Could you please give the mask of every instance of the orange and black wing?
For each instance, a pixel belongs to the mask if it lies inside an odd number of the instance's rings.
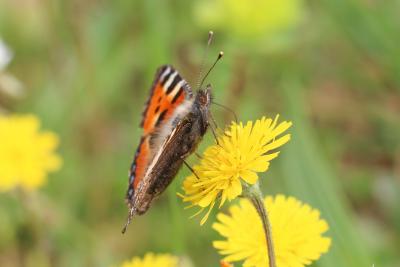
[[[151,95],[146,105],[143,115],[141,126],[144,130],[144,135],[153,133],[158,127],[162,127],[163,122],[167,121],[173,114],[177,107],[181,105],[184,101],[192,98],[192,92],[188,84],[179,74],[174,68],[168,65],[166,65],[159,68],[151,91]]]
[[[129,186],[126,197],[129,203],[132,203],[134,193],[139,183],[143,177],[153,154],[151,150],[150,143],[151,136],[163,127],[163,126],[172,116],[178,107],[183,104],[185,100],[190,100],[193,96],[192,92],[188,84],[173,67],[166,65],[159,68],[156,75],[151,91],[149,99],[146,104],[142,119],[141,126],[143,129],[143,135],[131,166],[129,174]]]

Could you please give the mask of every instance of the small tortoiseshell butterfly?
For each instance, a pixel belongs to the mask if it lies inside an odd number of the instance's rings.
[[[211,86],[207,85],[206,89],[199,89],[194,95],[189,85],[172,66],[166,65],[159,68],[156,74],[149,99],[146,105],[141,124],[143,134],[135,156],[129,172],[129,185],[126,195],[126,199],[129,210],[128,220],[123,230],[124,234],[133,216],[143,214],[148,210],[153,199],[162,193],[171,182],[188,156],[194,152],[209,126],[209,108],[211,101]],[[217,60],[223,56],[221,51]],[[210,32],[209,44],[212,35]]]

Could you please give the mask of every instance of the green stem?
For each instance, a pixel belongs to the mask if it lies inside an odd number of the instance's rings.
[[[178,190],[177,185],[179,184],[175,182],[171,184],[168,192],[169,206],[171,213],[172,229],[171,227],[174,238],[172,242],[174,251],[177,254],[181,254],[185,252],[185,244],[183,218],[182,220],[180,209],[178,202],[178,197],[177,199],[176,193]]]
[[[261,219],[264,231],[267,244],[267,249],[269,261],[269,267],[276,267],[276,261],[274,248],[272,236],[272,230],[267,211],[264,203],[264,199],[258,183],[258,182],[252,186],[246,186],[243,195],[249,199],[252,203],[256,209]]]

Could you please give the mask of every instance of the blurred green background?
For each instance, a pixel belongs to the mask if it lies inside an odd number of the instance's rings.
[[[279,112],[281,119],[293,120],[292,139],[263,176],[262,183],[265,194],[283,193],[293,195],[319,209],[330,226],[329,236],[333,238],[331,250],[312,266],[381,267],[400,267],[400,38],[399,1],[350,0],[286,1],[263,4],[237,1],[204,1],[60,0],[0,0],[0,37],[15,55],[6,71],[16,77],[23,86],[23,94],[0,93],[0,106],[2,111],[20,113],[34,113],[42,120],[43,128],[58,133],[61,139],[60,153],[64,162],[61,171],[50,175],[48,184],[36,192],[22,198],[18,192],[0,193],[0,266],[110,266],[146,252],[167,252],[188,257],[195,266],[216,266],[220,257],[212,248],[211,241],[219,238],[211,228],[213,216],[203,228],[199,226],[199,218],[188,219],[194,210],[187,210],[175,194],[188,171],[183,168],[167,191],[144,216],[136,218],[124,236],[120,232],[127,215],[124,199],[128,180],[127,173],[141,133],[139,126],[142,110],[156,69],[163,64],[173,64],[192,85],[196,82],[209,28],[215,30],[215,39],[207,59],[208,66],[220,50],[225,50],[225,56],[207,80],[213,85],[215,100],[232,108],[241,120],[256,119],[263,115],[273,116]],[[234,118],[228,112],[213,105],[212,111],[221,127]],[[209,133],[199,150],[214,141]]]

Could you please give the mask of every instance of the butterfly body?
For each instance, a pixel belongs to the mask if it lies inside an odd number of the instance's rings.
[[[209,107],[211,100],[211,92],[209,87],[198,91],[194,96],[189,86],[171,66],[164,66],[158,71],[149,101],[145,110],[142,125],[144,132],[129,174],[129,186],[126,197],[131,217],[135,214],[141,215],[148,210],[153,200],[163,192],[172,181],[181,167],[185,158],[194,152],[209,126]]]

